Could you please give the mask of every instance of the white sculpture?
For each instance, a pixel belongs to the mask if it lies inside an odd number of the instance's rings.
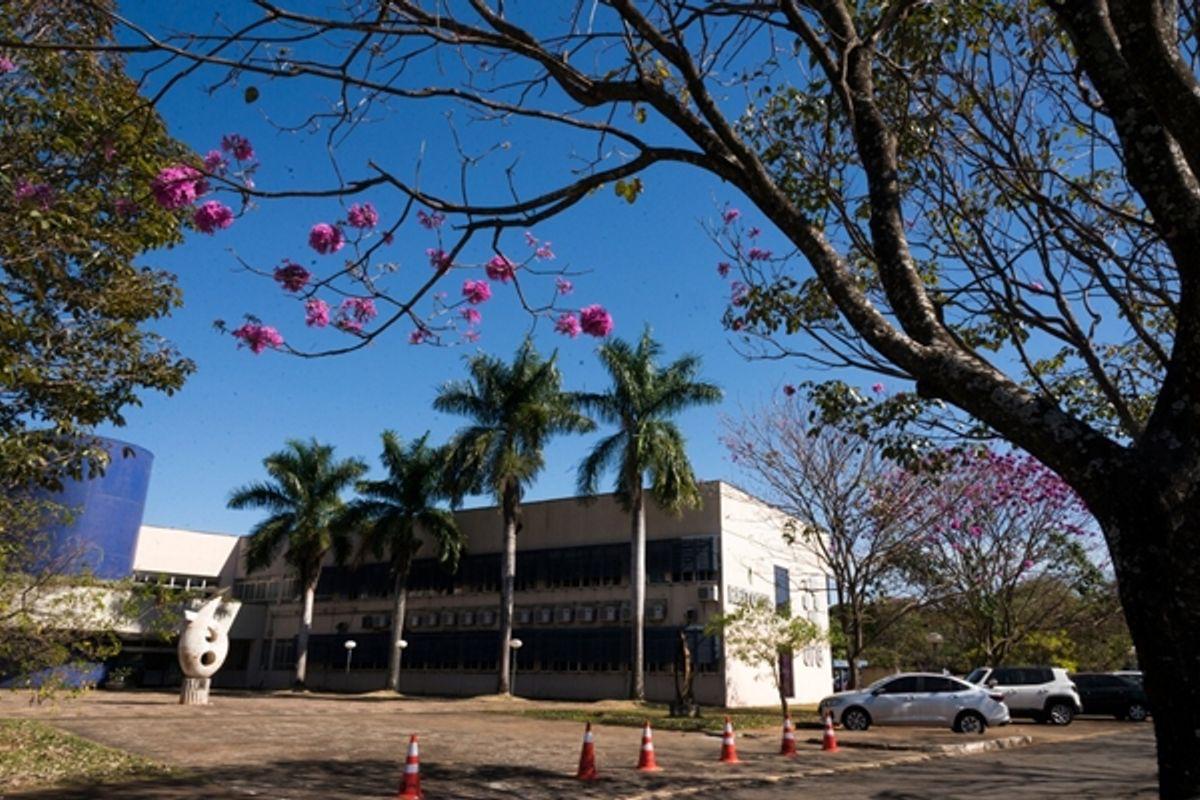
[[[179,639],[178,648],[178,659],[184,678],[180,699],[180,704],[193,705],[207,705],[211,677],[218,671],[227,656],[229,645],[227,629],[229,622],[217,619],[217,613],[223,600],[218,596],[206,602],[197,610],[184,610],[186,622]]]

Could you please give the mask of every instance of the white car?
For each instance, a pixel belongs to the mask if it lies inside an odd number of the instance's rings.
[[[950,676],[927,673],[904,673],[879,680],[863,690],[842,692],[827,697],[820,702],[818,710],[823,719],[829,713],[848,730],[865,730],[873,724],[910,725],[945,725],[960,733],[981,733],[990,725],[1004,725],[1009,723],[1010,715],[999,694]]]
[[[1045,667],[979,667],[966,676],[967,681],[1000,693],[1013,716],[1025,716],[1058,725],[1068,725],[1082,709],[1082,704],[1076,687],[1064,669]]]

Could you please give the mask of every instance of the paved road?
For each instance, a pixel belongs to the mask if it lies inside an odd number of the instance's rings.
[[[1109,736],[974,755],[936,759],[918,764],[902,765],[805,780],[801,786],[744,788],[731,795],[741,800],[774,800],[778,798],[836,798],[840,800],[1010,800],[1014,798],[1091,798],[1109,800],[1157,797],[1153,731],[1147,724],[1118,737]]]

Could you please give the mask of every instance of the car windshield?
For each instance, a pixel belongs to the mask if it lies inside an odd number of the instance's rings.
[[[982,680],[987,673],[987,668],[977,668],[967,675],[965,679],[968,683],[977,684]]]
[[[897,677],[894,675],[890,675],[876,681],[860,691],[870,692],[890,681]]]

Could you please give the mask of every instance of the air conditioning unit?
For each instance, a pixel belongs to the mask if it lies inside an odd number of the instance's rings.
[[[409,615],[408,624],[409,628],[417,628],[422,626],[424,619],[424,615],[420,613],[413,613]]]
[[[428,627],[434,627],[438,626],[440,617],[437,612],[431,612],[426,615],[422,624]]]
[[[590,623],[595,621],[595,606],[579,606],[577,613],[577,619],[581,622]]]
[[[615,622],[618,617],[618,606],[609,604],[602,607],[602,619],[606,622]]]
[[[653,621],[661,621],[665,619],[667,612],[667,605],[665,601],[661,601],[659,602],[654,602],[649,604],[648,615],[649,619]]]
[[[537,622],[543,624],[550,624],[553,620],[553,609],[549,607],[543,607],[538,609],[537,614]]]
[[[520,608],[515,611],[516,624],[529,624],[532,616],[530,609],[524,608]]]
[[[479,624],[485,626],[492,626],[495,622],[495,612],[490,610],[487,610],[479,612],[478,619]]]
[[[568,623],[572,622],[574,615],[574,609],[569,606],[563,606],[558,608],[557,615],[557,621],[560,623]]]
[[[452,611],[444,611],[441,615],[441,623],[443,626],[450,627],[454,626],[456,621],[456,614]]]
[[[463,626],[473,626],[475,623],[475,619],[476,615],[474,611],[464,611],[459,613],[459,624]]]
[[[719,602],[719,587],[716,585],[709,585],[707,586],[702,586],[698,588],[698,594],[699,600],[707,602]]]

